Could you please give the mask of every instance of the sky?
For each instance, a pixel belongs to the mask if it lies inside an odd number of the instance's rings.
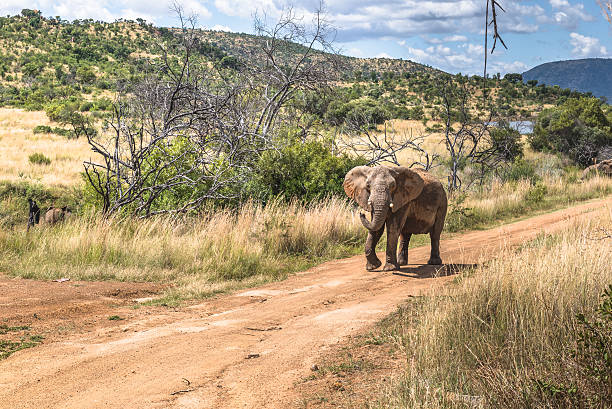
[[[402,58],[429,65],[452,73],[477,74],[482,73],[484,54],[484,40],[485,0],[327,0],[324,6],[328,20],[335,28],[335,45],[343,54],[358,57],[379,57]],[[488,73],[522,72],[545,62],[589,57],[612,58],[612,25],[606,21],[596,0],[497,0],[506,11],[498,14],[499,31],[509,50],[498,44],[494,54],[489,56]],[[107,21],[142,18],[158,26],[177,26],[177,20],[168,1],[162,0],[27,0],[1,0],[0,15],[15,15],[25,8],[41,10],[45,17],[58,16],[68,20],[89,18]],[[253,15],[265,13],[271,20],[290,4],[296,13],[309,17],[319,4],[319,0],[294,0],[289,3],[285,0],[179,0],[186,13],[197,15],[199,28],[253,33]]]

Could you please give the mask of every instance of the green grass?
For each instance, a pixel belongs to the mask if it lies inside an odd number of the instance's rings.
[[[0,339],[0,360],[8,358],[12,354],[18,351],[39,345],[42,341],[43,337],[39,335],[33,335],[29,334],[30,326],[16,326],[10,327],[6,325],[0,325],[0,335],[12,335],[11,339]],[[25,334],[16,334],[23,332]]]

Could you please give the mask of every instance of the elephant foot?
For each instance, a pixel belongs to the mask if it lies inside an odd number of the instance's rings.
[[[386,263],[384,267],[383,266],[383,271],[392,271],[399,270],[399,265],[398,265],[391,263]]]
[[[380,260],[376,259],[376,260],[372,262],[368,261],[366,265],[366,269],[367,271],[371,271],[376,269],[382,265],[382,263]]]
[[[442,263],[442,261],[440,257],[432,257],[428,260],[428,264],[431,265],[441,265]]]
[[[398,265],[403,266],[401,265],[406,265],[408,264],[408,260],[407,256],[401,255],[398,258]]]

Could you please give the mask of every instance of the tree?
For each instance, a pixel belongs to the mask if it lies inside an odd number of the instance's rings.
[[[179,213],[195,210],[210,202],[228,202],[239,198],[242,189],[251,178],[259,158],[266,152],[284,145],[287,129],[295,129],[299,117],[288,103],[303,92],[324,89],[334,77],[336,64],[333,49],[328,41],[330,30],[321,10],[316,11],[311,25],[303,24],[290,8],[284,12],[278,22],[270,26],[260,19],[255,19],[258,32],[268,35],[257,58],[241,62],[239,71],[227,70],[219,66],[213,67],[198,58],[194,51],[197,41],[194,18],[185,19],[180,7],[174,6],[181,23],[181,29],[169,46],[160,45],[160,63],[149,66],[144,80],[123,90],[115,104],[112,117],[107,126],[114,136],[110,140],[88,135],[88,140],[98,159],[84,162],[86,177],[90,186],[101,200],[103,212],[108,215],[120,211],[143,217],[161,213]],[[292,41],[305,46],[288,61],[279,57],[286,53]],[[318,49],[332,51],[323,55]]]
[[[69,125],[72,129],[72,136],[78,139],[81,136],[95,136],[96,134],[91,118],[79,112],[79,101],[70,101],[54,102],[49,104],[45,107],[45,111],[49,119],[62,125]]]
[[[534,150],[558,152],[567,155],[578,164],[588,167],[601,149],[612,145],[612,125],[601,108],[601,103],[597,98],[570,98],[560,106],[542,111],[536,121],[533,134],[527,139]]]

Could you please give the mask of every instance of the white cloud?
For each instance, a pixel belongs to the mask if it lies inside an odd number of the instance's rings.
[[[155,24],[156,20],[172,16],[169,2],[165,1],[137,0],[100,0],[96,1],[86,0],[42,0],[26,2],[22,0],[2,0],[0,7],[0,15],[17,14],[24,8],[41,10],[45,16],[54,16],[58,15],[67,20],[91,18],[95,20],[112,21],[120,18],[131,19],[142,18]],[[201,18],[210,18],[211,14],[204,4],[204,0],[179,0],[186,15],[194,14]]]
[[[467,37],[463,35],[451,35],[453,36],[448,36],[444,38],[444,41],[449,42],[458,42],[467,41]]]
[[[347,55],[360,58],[360,57],[364,57],[363,51],[360,48],[352,47],[353,48],[349,48],[346,52]]]
[[[578,4],[571,4],[566,0],[548,0],[554,12],[551,23],[552,22],[568,29],[575,29],[581,21],[593,21],[594,17],[584,11],[584,4],[576,3]]]
[[[374,57],[379,58],[394,58],[388,54],[384,52],[382,52],[378,54]]]
[[[585,36],[574,32],[570,33],[570,43],[573,47],[572,54],[577,57],[603,57],[608,56],[608,52],[605,46],[601,45],[599,39],[592,37]]]
[[[216,24],[209,29],[217,31],[233,32],[233,31],[230,27],[221,25],[220,24]]]

